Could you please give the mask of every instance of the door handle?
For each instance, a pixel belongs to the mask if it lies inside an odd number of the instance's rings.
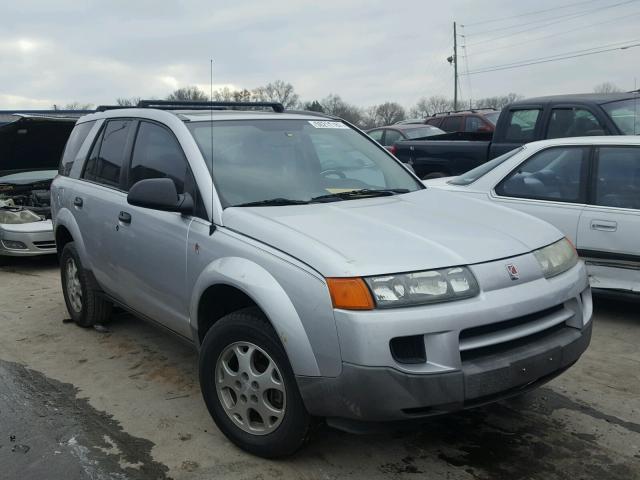
[[[129,224],[131,223],[131,216],[129,213],[122,211],[119,213],[118,220],[124,223]]]
[[[613,232],[617,231],[617,222],[613,221],[599,220],[592,220],[590,224],[592,230],[595,230],[609,232]]]
[[[83,199],[80,197],[75,197],[74,202],[73,202],[76,207],[82,207],[83,205]]]

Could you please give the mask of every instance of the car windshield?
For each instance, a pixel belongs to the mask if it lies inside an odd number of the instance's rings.
[[[448,184],[460,186],[466,186],[476,181],[493,169],[524,149],[523,147],[519,147],[489,161],[447,182]]]
[[[610,103],[602,105],[603,108],[608,114],[620,130],[626,135],[635,135],[640,134],[640,96],[635,98]]]
[[[57,170],[38,170],[34,171],[28,171],[6,174],[8,175],[0,175],[0,183],[5,184],[17,184],[17,185],[34,183],[44,181],[51,180],[57,175]]]
[[[224,208],[231,206],[268,205],[283,205],[321,201],[338,201],[371,196],[406,193],[424,188],[405,168],[371,140],[339,121],[309,120],[270,120],[202,121],[187,123],[212,173],[213,180]]]
[[[499,111],[495,112],[487,113],[484,114],[484,118],[490,122],[495,126],[497,123],[500,113]]]
[[[428,126],[412,129],[406,129],[402,131],[407,137],[409,139],[413,139],[424,138],[432,136],[447,133],[442,130],[436,127]]]

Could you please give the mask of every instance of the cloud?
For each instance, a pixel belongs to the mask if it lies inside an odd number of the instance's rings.
[[[639,7],[631,4],[551,25],[516,35],[517,28],[508,27],[542,18],[528,16],[473,26],[473,23],[521,13],[526,10],[521,3],[507,0],[432,2],[417,0],[387,3],[358,0],[288,0],[225,2],[218,0],[175,2],[152,0],[96,2],[56,1],[10,2],[3,6],[3,34],[0,43],[0,108],[28,107],[36,102],[65,104],[74,101],[97,104],[112,103],[117,97],[163,97],[181,86],[196,85],[209,91],[209,59],[214,58],[214,86],[251,89],[277,79],[293,83],[303,100],[319,99],[330,93],[340,94],[345,100],[365,106],[386,101],[397,101],[409,107],[420,97],[438,94],[453,95],[453,70],[445,60],[452,52],[452,21],[467,25],[460,28],[460,73],[477,68],[636,38]],[[597,84],[609,80],[625,88],[632,88],[639,49],[461,78],[462,98],[497,95],[513,91],[527,95],[588,91]],[[551,20],[561,13],[570,12],[552,0],[540,0],[535,9],[557,8],[546,16]],[[629,13],[629,20],[609,21]],[[588,8],[573,7],[574,11],[583,12]]]

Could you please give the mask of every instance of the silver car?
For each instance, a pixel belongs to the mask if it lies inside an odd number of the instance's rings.
[[[305,442],[314,423],[323,418],[331,425],[352,431],[373,422],[416,419],[478,405],[521,393],[549,380],[575,363],[591,341],[592,300],[585,269],[570,242],[555,227],[525,214],[426,187],[396,159],[365,134],[339,119],[307,112],[285,112],[280,104],[206,104],[202,107],[149,101],[133,109],[110,109],[81,118],[72,135],[74,145],[52,185],[52,206],[65,302],[72,318],[83,327],[106,321],[113,304],[159,324],[192,342],[199,350],[200,383],[206,405],[220,430],[241,448],[264,457],[290,455]],[[255,111],[256,105],[273,111]]]

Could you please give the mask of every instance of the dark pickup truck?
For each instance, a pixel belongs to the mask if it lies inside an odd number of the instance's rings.
[[[411,165],[420,178],[439,176],[459,175],[491,159],[529,142],[552,138],[603,135],[631,135],[640,134],[640,93],[633,92],[610,94],[581,94],[541,97],[514,102],[502,110],[493,133],[452,133],[430,137],[426,140],[412,140],[400,141],[395,144],[397,157],[402,161]]]

